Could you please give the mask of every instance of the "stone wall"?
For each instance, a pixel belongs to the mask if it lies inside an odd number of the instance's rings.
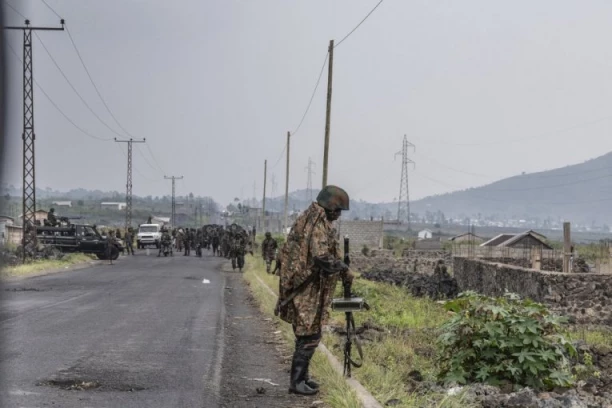
[[[352,220],[344,220],[340,219],[338,222],[338,232],[342,243],[343,236],[349,236],[352,251],[360,251],[365,246],[371,249],[381,248],[383,243],[383,221]]]
[[[506,290],[548,305],[556,312],[568,316],[577,323],[588,324],[599,324],[612,325],[612,275],[604,274],[570,274],[555,272],[540,271],[509,265],[459,257],[454,257],[453,266],[453,274],[461,291],[472,290],[491,296],[501,296]]]
[[[391,250],[374,250],[367,256],[357,252],[356,248],[351,254],[351,266],[361,272],[365,272],[375,268],[379,270],[391,270],[397,273],[417,273],[427,275],[432,275],[439,261],[443,260],[446,265],[450,265],[451,257],[449,252],[441,250],[404,250],[400,258],[396,258]]]

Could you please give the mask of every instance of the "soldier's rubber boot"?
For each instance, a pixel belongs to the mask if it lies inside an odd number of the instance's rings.
[[[319,390],[314,389],[307,385],[304,379],[304,375],[306,374],[308,359],[302,356],[295,352],[292,363],[290,377],[290,382],[289,393],[300,395],[311,396],[317,394]]]
[[[320,386],[319,384],[310,377],[309,372],[310,358],[309,360],[306,367],[306,371],[304,377],[305,384],[307,385],[314,390],[319,390]]]
[[[270,273],[270,269],[271,267],[270,263],[266,262],[266,272],[269,274]]]

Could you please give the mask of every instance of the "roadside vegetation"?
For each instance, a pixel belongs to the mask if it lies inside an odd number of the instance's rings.
[[[68,254],[61,258],[52,260],[50,259],[38,260],[19,265],[12,266],[8,266],[0,268],[0,278],[19,277],[24,277],[39,274],[46,271],[65,268],[78,264],[85,263],[94,260],[95,258],[89,255],[78,253],[73,254]]]

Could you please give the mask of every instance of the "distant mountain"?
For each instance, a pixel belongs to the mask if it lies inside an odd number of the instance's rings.
[[[612,223],[612,152],[580,164],[571,165],[553,170],[521,175],[505,179],[480,187],[425,198],[412,203],[411,210],[418,213],[429,211],[442,211],[446,216],[469,217],[477,214],[517,219],[560,219],[583,223]]]

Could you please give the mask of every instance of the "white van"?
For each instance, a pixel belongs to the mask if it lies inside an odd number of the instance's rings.
[[[140,249],[150,245],[155,245],[156,249],[160,247],[161,237],[161,226],[157,224],[140,224],[137,235],[137,248]]]

